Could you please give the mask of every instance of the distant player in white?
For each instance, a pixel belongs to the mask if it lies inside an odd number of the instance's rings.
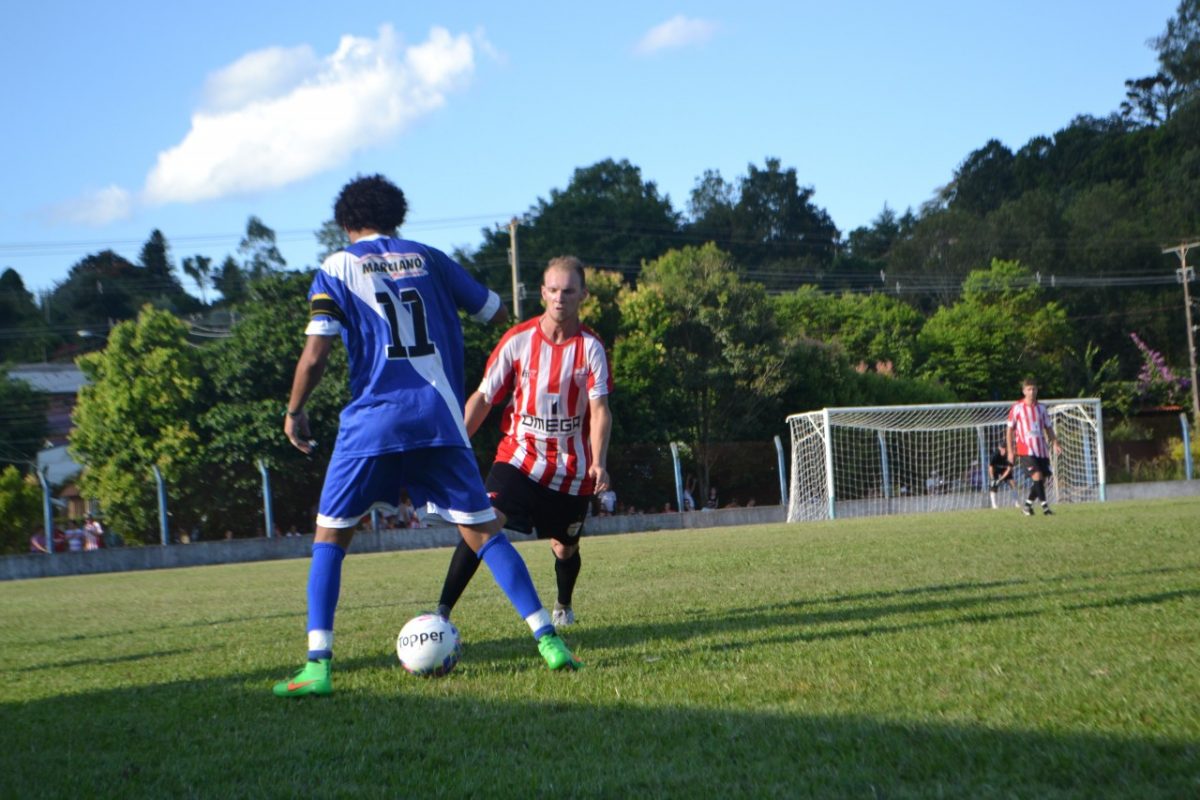
[[[1033,504],[1035,500],[1039,501],[1044,515],[1052,515],[1045,493],[1045,480],[1051,476],[1050,461],[1050,446],[1057,453],[1062,451],[1046,406],[1037,402],[1038,386],[1034,378],[1026,378],[1022,385],[1023,399],[1012,406],[1008,415],[1006,439],[1009,454],[1014,454],[1031,479],[1032,485],[1022,510],[1026,516],[1034,515]]]
[[[578,257],[566,256],[552,259],[544,272],[541,292],[545,313],[509,329],[490,355],[481,384],[466,403],[465,425],[472,436],[493,407],[507,400],[500,425],[504,434],[485,484],[494,507],[503,517],[507,528],[552,540],[558,593],[552,616],[555,626],[574,624],[572,597],[581,567],[579,544],[587,511],[593,496],[610,488],[606,462],[612,421],[607,399],[612,390],[612,379],[603,343],[579,318],[580,306],[587,296],[584,268]],[[450,563],[437,610],[447,618],[477,569],[478,558],[461,542]]]
[[[440,251],[395,235],[408,210],[403,192],[381,175],[357,178],[341,189],[333,214],[352,244],[327,258],[315,275],[309,296],[311,313],[305,346],[296,368],[283,430],[293,445],[307,454],[313,450],[305,404],[323,376],[335,338],[340,337],[347,350],[351,399],[344,409],[319,504],[308,584],[308,662],[289,680],[274,685],[276,696],[291,697],[330,693],[334,615],[340,590],[342,563],[360,519],[374,508],[394,510],[403,486],[414,500],[457,524],[463,538],[489,567],[499,585],[532,632],[550,669],[573,668],[579,665],[555,631],[549,613],[541,604],[523,560],[505,537],[485,492],[462,420],[464,347],[458,309],[480,322],[503,322],[508,316],[497,295],[473,279],[461,266]]]

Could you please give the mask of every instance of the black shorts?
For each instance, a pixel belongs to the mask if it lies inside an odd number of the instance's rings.
[[[546,488],[527,476],[518,469],[507,463],[493,463],[484,485],[494,508],[502,512],[507,519],[504,527],[523,533],[536,533],[538,539],[551,539],[568,544],[577,544],[583,532],[583,525],[592,497],[571,495]]]
[[[1040,456],[1024,455],[1020,457],[1020,464],[1029,476],[1036,472],[1041,472],[1043,479],[1048,478],[1052,475],[1049,458]]]

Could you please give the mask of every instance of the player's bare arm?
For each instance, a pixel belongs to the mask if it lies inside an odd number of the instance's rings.
[[[608,490],[610,483],[607,467],[607,455],[612,423],[611,412],[609,408],[607,395],[589,399],[590,425],[590,441],[592,453],[592,462],[588,470],[595,483],[595,493]]]
[[[1045,430],[1046,436],[1053,448],[1056,454],[1062,454],[1062,449],[1058,437],[1052,427],[1047,426]]]
[[[468,398],[464,412],[464,422],[468,437],[473,437],[488,415],[491,407],[481,392],[476,391]]]
[[[284,423],[284,431],[291,443],[302,452],[311,454],[314,446],[308,420],[304,407],[312,392],[320,382],[324,374],[332,348],[333,337],[329,336],[309,335],[297,364]]]

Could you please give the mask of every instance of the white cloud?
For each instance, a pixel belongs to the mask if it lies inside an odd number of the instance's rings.
[[[635,46],[634,52],[640,55],[648,55],[664,50],[702,44],[710,40],[717,30],[716,23],[706,20],[688,18],[682,15],[676,16],[650,29]]]
[[[304,80],[317,74],[321,63],[309,45],[303,45],[292,48],[273,47],[247,54],[230,65],[210,75],[203,89],[208,110],[216,112],[234,110],[255,101],[274,98],[293,90]]]
[[[191,129],[180,144],[160,153],[155,166],[147,177],[144,192],[147,203],[190,202],[282,187],[343,163],[352,153],[384,143],[445,103],[447,94],[467,84],[475,69],[472,35],[453,36],[443,28],[434,28],[425,42],[405,48],[390,26],[384,25],[375,39],[344,35],[334,53],[318,59],[306,48],[272,48],[251,53],[211,76],[206,86],[208,107],[193,114]]]
[[[115,185],[111,185],[102,189],[90,192],[78,198],[47,209],[46,216],[55,221],[78,225],[98,227],[129,218],[132,211],[133,199],[129,191]]]

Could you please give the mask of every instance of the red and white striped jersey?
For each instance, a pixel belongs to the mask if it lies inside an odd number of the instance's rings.
[[[1053,432],[1053,426],[1046,406],[1040,403],[1029,405],[1022,400],[1011,406],[1008,416],[1008,427],[1013,430],[1015,446],[1017,456],[1029,456],[1050,457],[1050,451],[1046,436],[1047,429]]]
[[[548,488],[572,495],[594,495],[594,480],[586,474],[592,458],[590,442],[590,400],[612,393],[612,377],[603,343],[595,333],[583,325],[575,336],[557,345],[543,336],[538,317],[510,328],[490,355],[479,391],[490,405],[497,405],[511,392],[511,397],[503,412],[501,427],[504,435],[494,461],[510,464]]]

